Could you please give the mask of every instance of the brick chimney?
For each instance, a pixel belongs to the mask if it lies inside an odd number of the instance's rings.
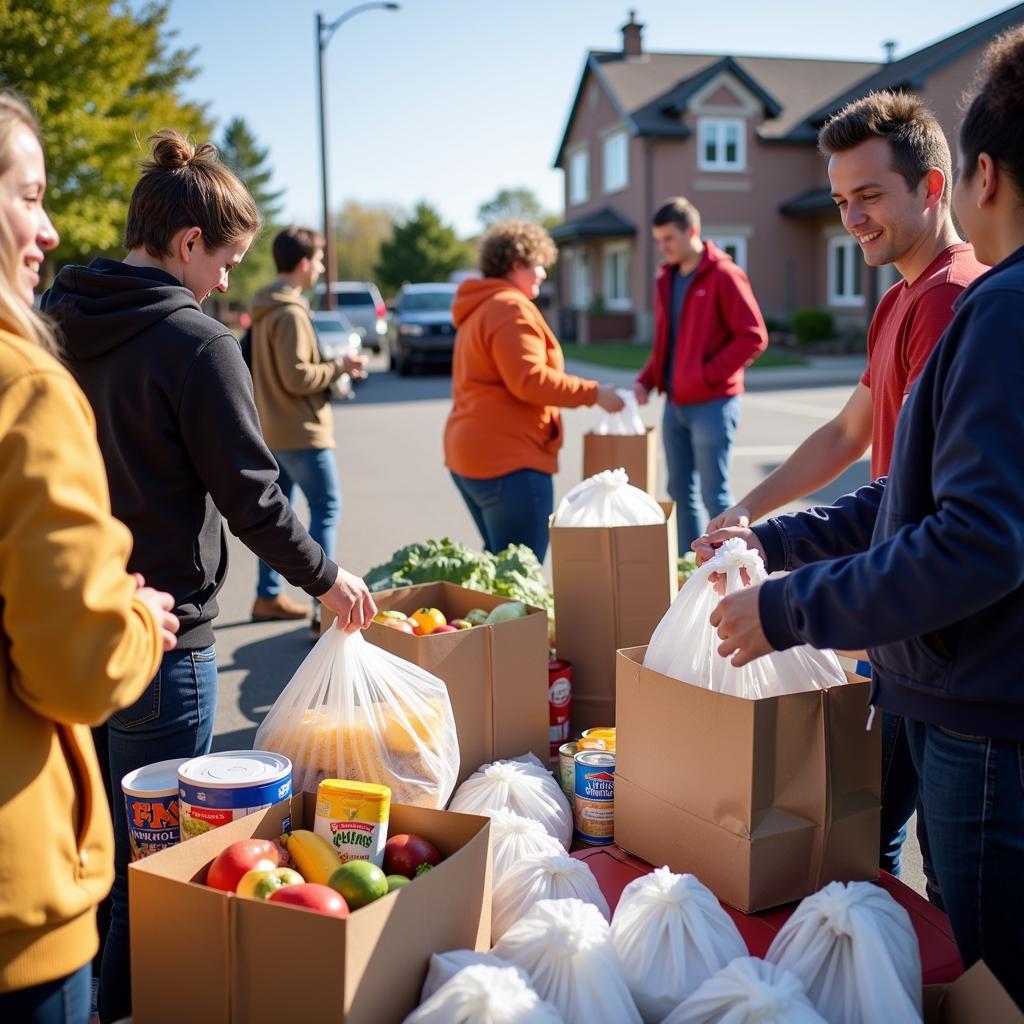
[[[643,55],[642,35],[643,25],[637,22],[635,9],[629,9],[629,21],[621,27],[623,38],[623,57],[638,57]]]

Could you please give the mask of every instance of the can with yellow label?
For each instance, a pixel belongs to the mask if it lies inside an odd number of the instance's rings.
[[[314,827],[314,832],[329,842],[339,855],[342,863],[351,860],[369,860],[381,867],[387,837],[391,795],[390,787],[378,784],[325,778],[318,786]]]

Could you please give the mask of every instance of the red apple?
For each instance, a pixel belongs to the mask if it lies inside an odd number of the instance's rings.
[[[299,907],[315,911],[319,913],[345,919],[349,914],[349,908],[344,898],[333,889],[325,885],[314,883],[303,883],[295,885],[288,885],[274,890],[268,897],[269,902]]]
[[[242,877],[251,870],[273,870],[279,866],[279,850],[272,840],[250,839],[234,842],[219,853],[210,865],[207,875],[206,885],[228,892],[235,892]]]
[[[441,626],[435,627],[431,635],[435,634],[457,632],[459,628],[451,624],[446,624]]]
[[[427,840],[419,836],[410,834],[399,834],[388,839],[384,847],[383,868],[386,875],[403,875],[411,879],[415,877],[418,869],[425,864],[431,866],[437,865],[442,860],[441,855],[435,846]]]

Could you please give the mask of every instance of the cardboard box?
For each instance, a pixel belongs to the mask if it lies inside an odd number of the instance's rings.
[[[601,435],[591,432],[583,434],[583,480],[601,471],[622,468],[626,471],[630,483],[657,498],[656,477],[658,450],[658,427],[647,427],[644,435]]]
[[[549,643],[547,614],[543,609],[531,607],[528,616],[502,623],[428,637],[412,636],[374,622],[364,634],[370,642],[433,673],[445,682],[453,708],[460,749],[459,785],[481,765],[499,758],[515,757],[531,751],[546,765],[550,757],[548,686]],[[380,610],[395,609],[409,614],[421,607],[437,607],[448,619],[462,617],[473,608],[492,609],[510,600],[443,582],[377,592],[373,596]]]
[[[490,927],[490,824],[488,818],[399,805],[391,807],[390,831],[419,833],[436,844],[447,859],[403,890],[390,894],[342,919],[257,900],[239,898],[201,884],[212,858],[233,841],[252,837],[271,838],[280,835],[289,817],[293,828],[312,825],[316,797],[306,793],[129,865],[133,1006],[134,1024],[276,1024],[299,1019],[350,1024],[399,1024],[416,1005],[431,954],[461,948],[489,949]]]
[[[923,1024],[1024,1024],[1024,1015],[983,961],[977,961],[958,980],[946,985],[925,985]]]
[[[759,700],[747,700],[687,684],[642,667],[646,646],[618,652],[615,842],[649,863],[696,874],[720,899],[746,914],[802,898],[831,881],[872,880],[878,875],[880,771],[880,721],[867,732],[869,682],[847,673],[847,685]]]
[[[572,723],[574,731],[615,724],[616,650],[646,644],[678,592],[677,537],[674,502],[660,503],[667,517],[663,525],[599,528],[550,527],[551,554],[556,623],[557,656],[573,663]]]

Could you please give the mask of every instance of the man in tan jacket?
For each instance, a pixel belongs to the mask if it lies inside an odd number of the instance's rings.
[[[309,534],[333,560],[335,549],[335,535],[340,518],[341,497],[334,455],[333,418],[329,398],[331,384],[345,371],[356,377],[363,372],[364,357],[347,356],[328,361],[322,359],[303,290],[312,287],[323,271],[323,238],[313,230],[290,225],[273,238],[272,253],[278,273],[276,280],[255,294],[252,313],[252,374],[255,400],[265,440],[278,462],[280,489],[293,500],[296,486],[303,491],[310,508]],[[252,617],[254,621],[305,618],[306,609],[283,592],[282,577],[261,560]],[[311,626],[313,638],[319,635],[318,607],[314,604]]]

